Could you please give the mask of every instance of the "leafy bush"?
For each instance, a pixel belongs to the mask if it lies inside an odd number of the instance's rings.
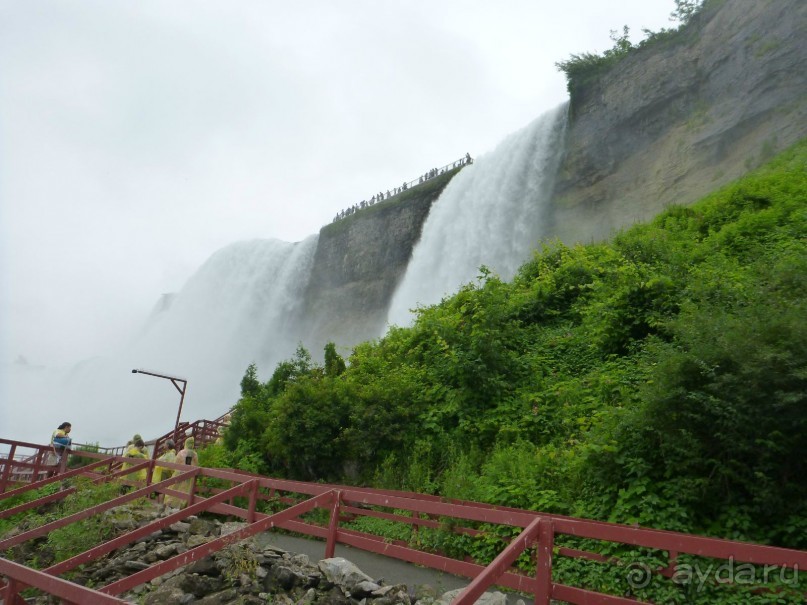
[[[610,35],[613,46],[600,54],[588,52],[580,54],[572,54],[570,58],[556,63],[556,67],[567,76],[567,90],[573,100],[586,85],[601,77],[634,51],[672,40],[680,36],[683,30],[703,8],[705,4],[716,5],[723,0],[674,0],[675,8],[670,15],[670,20],[680,23],[678,28],[663,28],[657,32],[646,29],[641,30],[646,37],[635,46],[629,39],[629,27],[624,25],[620,34],[617,30],[611,30]]]
[[[343,368],[331,348],[325,368],[313,363],[305,350],[278,365],[270,381],[247,380],[224,443],[233,459],[251,455],[257,466],[283,476],[400,488],[531,509],[800,548],[805,548],[807,487],[804,458],[807,430],[807,333],[803,319],[807,313],[807,211],[807,141],[786,152],[762,170],[688,208],[672,207],[650,223],[625,230],[607,244],[569,247],[554,243],[537,252],[509,284],[482,268],[478,279],[436,305],[421,308],[412,328],[394,328],[378,341],[357,345]],[[496,543],[425,529],[417,537],[424,545],[447,552],[486,556]],[[565,563],[570,574],[609,584],[597,564]],[[673,586],[669,601],[680,602],[680,589]]]

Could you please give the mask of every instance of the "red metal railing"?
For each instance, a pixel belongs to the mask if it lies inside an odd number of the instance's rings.
[[[197,449],[215,442],[221,435],[218,429],[226,427],[229,423],[227,419],[229,412],[214,420],[198,420],[192,423],[185,421],[179,423],[176,431],[180,438],[176,444],[177,449],[181,448],[185,438],[193,436]],[[127,447],[125,445],[110,447],[73,443],[73,450],[80,449],[85,449],[112,456],[125,456]],[[172,430],[156,438],[147,441],[146,445],[152,453],[152,458],[156,458],[164,451],[166,441],[173,438],[176,442],[175,432]]]
[[[202,448],[209,444],[214,443],[221,436],[220,429],[226,428],[229,423],[229,413],[221,416],[215,420],[198,420],[192,423],[184,422],[179,423],[176,433],[180,436],[179,441],[175,443],[177,451],[183,446],[183,439],[190,437],[194,438],[196,448]],[[173,430],[147,443],[152,452],[152,458],[156,458],[164,451],[166,442],[170,439],[177,441]]]
[[[64,470],[67,460],[67,456],[62,456],[60,462],[56,457],[52,447],[43,445],[16,441],[0,440],[0,446],[4,449],[8,446],[8,452],[0,455],[0,493],[7,491],[8,487],[17,484],[28,484]]]
[[[635,599],[562,584],[553,575],[555,557],[583,558],[613,565],[614,559],[601,554],[557,546],[559,536],[651,549],[667,554],[668,566],[649,571],[667,577],[678,556],[685,554],[757,565],[774,565],[794,570],[807,568],[807,552],[580,519],[472,502],[444,500],[439,497],[391,490],[379,490],[274,479],[231,470],[191,467],[148,460],[118,471],[123,458],[91,453],[77,453],[91,461],[90,465],[19,487],[0,496],[0,500],[81,474],[96,481],[120,480],[135,487],[134,491],[52,523],[0,540],[0,552],[80,520],[153,493],[171,495],[186,501],[186,507],[40,572],[0,559],[0,574],[9,579],[0,594],[8,605],[19,603],[19,590],[31,586],[75,603],[116,603],[120,600],[96,600],[96,592],[113,597],[164,574],[184,566],[226,546],[266,530],[282,528],[325,540],[325,557],[332,556],[337,542],[474,579],[454,601],[454,605],[470,604],[494,584],[534,595],[536,605],[548,605],[552,599],[581,604],[636,604]],[[239,531],[217,539],[90,592],[55,577],[187,517],[203,512],[240,517],[249,524]],[[474,536],[486,532],[479,524],[516,528],[520,535],[504,544],[498,555],[488,566],[417,549],[405,542],[389,540],[345,526],[345,522],[365,515],[423,528],[451,527],[452,532]],[[68,489],[0,513],[7,517],[69,495]],[[536,572],[530,577],[513,567],[515,560],[528,551]],[[179,474],[152,485],[151,475],[155,465],[171,469]],[[328,511],[328,524],[318,524],[302,516],[318,509]],[[145,485],[128,480],[132,474],[141,469],[148,470]],[[284,509],[269,514],[258,511],[260,501]],[[177,491],[176,483],[190,482],[189,492]],[[19,463],[0,459],[0,468]],[[0,445],[14,443],[0,440]]]

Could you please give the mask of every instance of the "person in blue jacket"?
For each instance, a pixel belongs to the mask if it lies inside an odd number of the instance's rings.
[[[52,434],[51,440],[51,444],[56,458],[55,463],[59,463],[65,450],[71,445],[72,441],[69,435],[72,427],[70,422],[62,422]]]

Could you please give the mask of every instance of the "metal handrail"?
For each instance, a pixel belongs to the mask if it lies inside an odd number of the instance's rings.
[[[0,574],[12,578],[6,588],[6,603],[27,585],[48,591],[53,576],[90,561],[186,517],[204,512],[241,517],[248,525],[235,533],[167,560],[97,590],[114,596],[190,563],[230,543],[276,527],[325,539],[325,557],[332,556],[337,542],[475,579],[453,600],[454,605],[469,604],[494,584],[534,594],[537,605],[548,605],[552,599],[575,603],[635,604],[636,600],[558,583],[552,579],[553,556],[592,559],[606,564],[614,563],[613,557],[556,546],[556,537],[562,535],[652,549],[668,553],[668,567],[646,571],[668,577],[680,553],[734,562],[799,569],[807,569],[807,551],[788,549],[582,519],[480,503],[449,500],[422,494],[275,479],[226,469],[211,469],[147,460],[125,470],[116,470],[114,463],[128,459],[78,451],[73,455],[109,462],[107,475],[87,471],[97,481],[128,477],[140,469],[148,470],[146,482],[127,481],[138,489],[100,505],[0,541],[0,551],[50,531],[152,493],[162,493],[183,499],[188,507],[150,523],[41,572],[27,569],[23,578],[19,569],[0,565]],[[386,518],[415,527],[438,527],[440,518],[452,518],[464,522],[494,524],[522,529],[520,535],[504,547],[492,563],[486,566],[418,550],[406,542],[385,540],[371,534],[340,527],[341,517],[362,515]],[[526,551],[534,552],[535,574],[529,577],[511,568],[512,563]],[[327,527],[307,521],[299,516],[317,508],[331,511]],[[256,504],[263,499],[292,505],[275,514],[258,513]],[[175,476],[154,485],[150,480],[155,465],[177,471]],[[480,530],[459,523],[452,525],[452,532],[471,534]],[[229,482],[230,488],[213,489],[204,484],[205,479]],[[190,479],[190,492],[177,491],[174,486]],[[248,499],[245,507],[235,505],[235,496]],[[76,603],[93,603],[81,596]],[[301,494],[303,501],[288,496]]]

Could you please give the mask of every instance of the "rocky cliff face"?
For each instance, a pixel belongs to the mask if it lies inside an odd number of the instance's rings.
[[[571,102],[564,157],[542,231],[545,238],[558,238],[569,243],[604,239],[623,226],[650,219],[670,204],[689,204],[751,170],[807,134],[807,3],[803,0],[712,0],[685,28],[637,50],[576,92]],[[403,275],[430,208],[451,177],[452,173],[322,229],[303,314],[307,322],[305,344],[316,353],[328,339],[345,347],[381,334],[390,300]]]
[[[329,340],[343,347],[378,337],[383,331],[388,307],[396,286],[402,278],[431,206],[451,179],[461,169],[454,169],[423,184],[323,228],[320,232],[312,273],[304,299],[306,308],[303,315],[309,322],[305,329],[307,336],[304,340],[307,347],[316,352]]]
[[[802,0],[725,0],[711,3],[677,35],[633,52],[594,82],[587,84],[572,100],[565,155],[556,188],[548,234],[568,242],[602,239],[624,225],[649,219],[670,204],[689,204],[740,176],[807,135],[807,4]]]

